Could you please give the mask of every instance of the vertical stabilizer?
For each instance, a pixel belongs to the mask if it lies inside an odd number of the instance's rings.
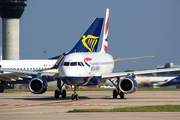
[[[104,19],[105,18],[96,18],[89,27],[86,31],[81,37],[79,40],[72,49],[68,52],[66,54],[77,52],[96,52],[97,50],[98,45],[101,32]],[[48,59],[59,59],[61,55],[56,56]]]
[[[97,47],[98,45],[101,32],[103,21],[105,19],[101,18],[96,18],[87,30],[81,37],[80,39],[76,44],[68,53],[81,52],[95,52],[97,51]]]
[[[82,36],[78,42],[76,44],[69,52],[65,53],[64,53],[61,55],[56,56],[52,58],[48,58],[51,59],[58,59],[58,60],[55,64],[51,69],[57,69],[58,67],[65,55],[72,53],[79,52],[95,52],[97,51],[97,47],[98,45],[101,32],[103,22],[104,18],[96,18],[90,26]]]
[[[104,28],[103,37],[101,51],[99,52],[103,53],[107,53],[108,45],[108,36],[109,26],[108,28],[109,20],[109,10],[107,7],[106,12],[106,14]]]

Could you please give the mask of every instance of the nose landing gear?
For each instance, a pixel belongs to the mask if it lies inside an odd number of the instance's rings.
[[[71,97],[73,101],[75,99],[78,100],[79,99],[78,94],[76,92],[77,86],[75,84],[74,91],[74,95],[73,93]]]

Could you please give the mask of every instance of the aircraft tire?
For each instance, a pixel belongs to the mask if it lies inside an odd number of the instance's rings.
[[[120,98],[123,99],[124,99],[124,93],[122,92],[120,92]]]
[[[55,98],[59,98],[59,91],[57,90],[55,90]]]
[[[75,97],[75,96],[73,93],[71,97],[72,99],[73,101]]]
[[[117,97],[117,91],[115,90],[113,90],[113,98],[116,99]]]
[[[75,95],[75,96],[76,101],[77,100],[79,99],[78,94]]]
[[[66,90],[63,90],[62,93],[62,98],[66,98]]]
[[[4,92],[4,87],[2,86],[0,86],[0,93]]]

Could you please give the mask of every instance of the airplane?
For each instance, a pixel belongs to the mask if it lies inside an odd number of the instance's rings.
[[[118,94],[122,98],[124,98],[124,94],[132,93],[136,91],[137,87],[137,83],[135,79],[135,75],[160,72],[173,71],[179,70],[180,68],[173,68],[160,70],[154,69],[156,70],[149,70],[129,72],[112,73],[114,66],[114,62],[115,62],[138,59],[149,58],[153,56],[151,56],[134,58],[120,59],[116,59],[118,58],[113,59],[112,55],[108,54],[108,47],[109,17],[109,9],[107,9],[106,12],[105,22],[104,26],[103,39],[102,46],[100,52],[93,52],[94,46],[94,45],[99,37],[100,36],[94,35],[83,35],[79,44],[83,44],[85,50],[86,49],[90,52],[79,52],[75,50],[71,50],[70,52],[64,53],[62,54],[54,65],[54,66],[48,69],[44,69],[47,70],[54,69],[58,69],[58,74],[48,72],[44,72],[43,70],[36,71],[24,70],[15,70],[3,68],[0,68],[0,71],[4,71],[24,74],[33,74],[37,75],[37,77],[32,79],[29,84],[29,88],[32,93],[36,94],[40,94],[46,92],[47,88],[47,83],[45,79],[42,79],[47,76],[50,77],[56,77],[57,79],[57,86],[59,90],[55,90],[55,98],[59,98],[61,94],[62,98],[66,98],[66,90],[62,90],[61,80],[62,82],[63,80],[63,84],[74,85],[74,92],[71,97],[72,100],[76,99],[77,100],[79,99],[78,95],[76,91],[78,87],[84,85],[84,86],[91,85],[99,85],[104,84],[106,80],[110,80],[116,78],[118,81],[116,85],[114,84],[117,90],[113,90],[113,98],[117,98]],[[101,18],[97,18],[95,19],[99,19]]]
[[[0,68],[6,68],[14,70],[20,70],[29,71],[27,70],[39,71],[46,70],[43,72],[48,72],[57,74],[57,69],[53,69],[45,70],[52,67],[56,62],[61,55],[60,55],[47,59],[39,60],[0,60]],[[90,49],[90,50],[85,47],[84,48],[84,44],[81,43],[82,39],[81,37],[78,42],[76,44],[69,52],[69,53],[76,52],[96,52],[99,41],[99,37],[100,35],[103,22],[103,18],[98,18],[94,20],[88,28],[83,35],[84,36],[90,36],[88,37],[96,36],[95,41],[91,40],[92,44],[88,44],[92,46],[92,49]],[[2,86],[9,84],[20,84],[29,83],[30,80],[34,78],[36,78],[40,75],[32,74],[20,73],[14,72],[0,71],[0,92],[2,92],[4,91],[4,87]],[[57,79],[55,75],[50,77],[46,76],[43,76],[41,77],[47,81],[53,81]],[[38,92],[41,93],[41,91]]]
[[[154,85],[158,87],[162,87],[169,86],[176,85],[180,84],[180,75],[174,78],[165,80],[166,81],[158,82]]]

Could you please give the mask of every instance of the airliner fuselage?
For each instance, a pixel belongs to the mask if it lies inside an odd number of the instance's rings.
[[[63,81],[64,82],[67,84],[74,85],[100,85],[102,84],[102,80],[100,83],[99,78],[100,78],[102,73],[110,73],[113,71],[114,65],[113,57],[109,54],[105,53],[73,53],[66,55],[63,59],[58,69],[59,75]]]

